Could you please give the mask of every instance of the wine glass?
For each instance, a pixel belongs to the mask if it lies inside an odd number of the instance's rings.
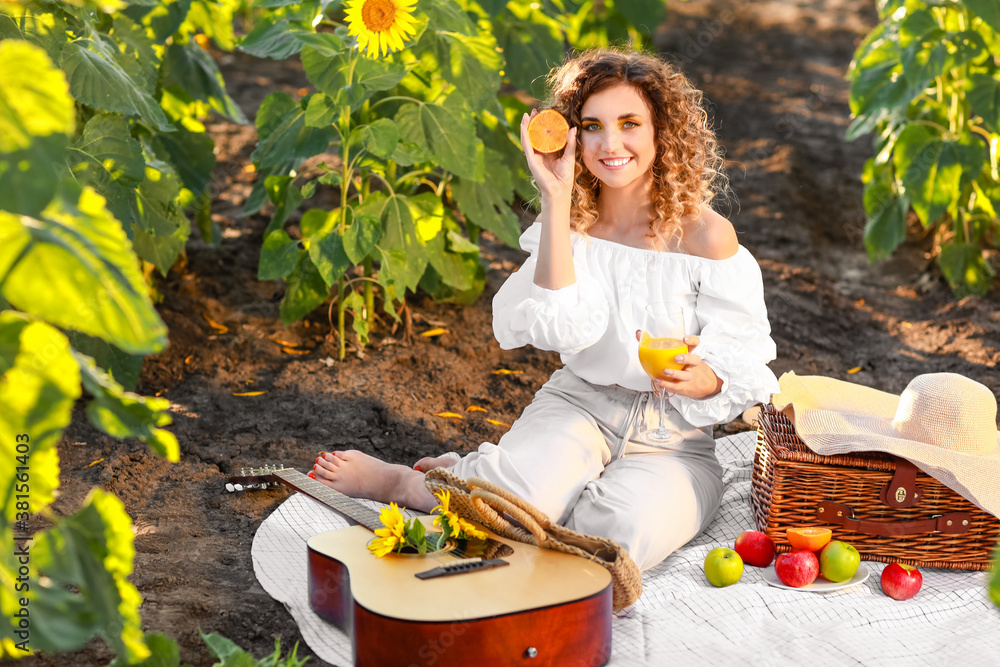
[[[651,378],[662,378],[665,369],[680,369],[684,366],[675,360],[676,355],[689,353],[688,347],[683,341],[685,336],[684,311],[678,304],[659,304],[646,305],[644,313],[638,351],[639,361],[645,371]],[[676,444],[682,439],[682,435],[673,428],[668,427],[665,417],[665,403],[668,395],[672,396],[674,392],[664,391],[657,393],[658,403],[659,423],[657,428],[644,430],[640,435],[642,442],[656,447],[666,447]],[[655,383],[652,390],[656,393]]]

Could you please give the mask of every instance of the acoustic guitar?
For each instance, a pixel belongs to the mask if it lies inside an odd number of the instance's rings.
[[[315,535],[307,541],[310,605],[319,616],[343,630],[351,638],[356,667],[478,666],[585,667],[605,665],[611,654],[612,594],[611,576],[604,567],[580,557],[505,539],[487,530],[487,540],[449,540],[443,549],[422,555],[393,552],[378,559],[366,549],[375,529],[383,527],[378,512],[292,468],[252,469],[230,479],[227,489],[261,488],[280,483],[306,494],[360,524]],[[432,516],[418,517],[429,533],[437,531]]]

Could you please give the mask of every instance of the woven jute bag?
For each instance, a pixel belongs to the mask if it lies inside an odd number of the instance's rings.
[[[443,490],[450,491],[450,508],[462,518],[480,523],[498,535],[517,541],[578,556],[604,566],[611,573],[613,593],[612,606],[615,612],[630,605],[640,598],[642,590],[641,573],[627,552],[611,539],[581,534],[551,521],[544,513],[516,495],[477,476],[464,480],[443,468],[438,468],[425,473],[425,485],[432,493]],[[521,525],[512,524],[504,515],[511,517]]]

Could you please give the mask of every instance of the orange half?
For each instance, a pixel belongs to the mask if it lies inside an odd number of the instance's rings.
[[[528,127],[529,140],[535,152],[544,153],[553,153],[560,150],[566,146],[569,124],[563,115],[554,109],[547,109],[540,112],[531,118]]]
[[[793,548],[799,550],[817,551],[823,548],[832,539],[832,530],[827,528],[808,527],[806,528],[788,528],[786,531],[786,538]]]

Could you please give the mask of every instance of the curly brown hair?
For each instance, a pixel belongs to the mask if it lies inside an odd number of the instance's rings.
[[[650,222],[650,235],[667,244],[674,236],[678,241],[683,234],[680,222],[684,217],[698,217],[701,209],[727,187],[722,152],[702,104],[702,95],[678,69],[655,56],[633,51],[603,48],[582,52],[551,71],[548,77],[550,94],[548,106],[561,112],[573,127],[581,127],[581,109],[589,95],[622,83],[634,86],[644,98],[652,112],[655,130],[656,154],[651,168],[653,179],[652,192],[655,216]],[[585,234],[597,219],[596,204],[601,182],[584,165],[582,154],[576,156],[575,181],[572,197],[571,220],[574,230]]]

